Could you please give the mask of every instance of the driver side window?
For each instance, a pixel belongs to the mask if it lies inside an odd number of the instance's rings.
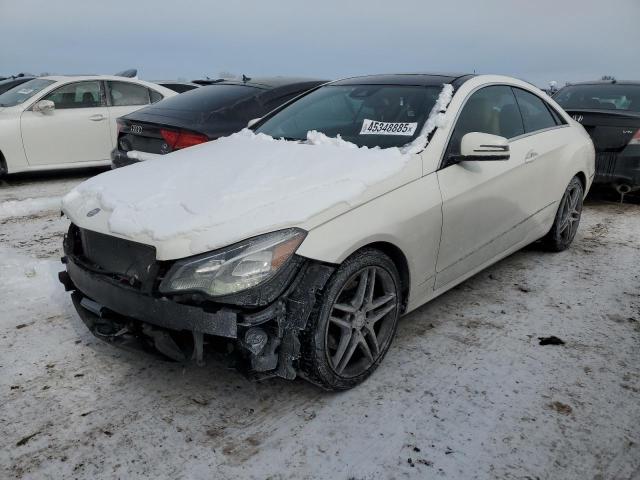
[[[54,102],[57,109],[91,108],[104,106],[104,99],[101,91],[100,82],[96,81],[89,81],[85,82],[78,82],[65,85],[55,90],[42,100],[50,100]]]
[[[515,97],[511,88],[503,85],[485,87],[472,94],[463,107],[459,116],[448,146],[444,162],[451,156],[459,155],[462,137],[467,133],[476,132],[498,135],[509,139],[524,134],[524,129],[521,115]]]

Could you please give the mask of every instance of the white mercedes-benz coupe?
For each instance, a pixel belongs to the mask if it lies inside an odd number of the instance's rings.
[[[363,381],[377,368],[392,343],[399,318],[518,249],[539,239],[542,248],[557,252],[570,246],[579,224],[583,199],[594,177],[594,147],[586,131],[545,94],[528,83],[501,75],[370,75],[324,84],[251,124],[253,129],[166,155],[160,159],[101,174],[76,187],[63,199],[63,210],[72,223],[64,242],[66,271],[60,272],[60,280],[71,294],[79,315],[95,335],[111,342],[151,346],[175,360],[202,360],[209,349],[221,349],[236,366],[257,377],[303,377],[327,389],[347,389]]]
[[[33,171],[110,165],[110,152],[116,145],[117,132],[116,119],[163,98],[178,94],[167,88],[141,80],[117,76],[93,75],[89,76],[46,76],[32,79],[0,95],[0,174]]]

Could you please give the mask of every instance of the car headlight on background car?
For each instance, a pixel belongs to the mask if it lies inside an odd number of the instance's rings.
[[[176,293],[192,291],[198,291],[214,297],[230,295],[258,285],[272,278],[291,258],[306,236],[306,232],[295,227],[258,236],[198,257],[176,262],[160,285],[160,290],[165,293]]]

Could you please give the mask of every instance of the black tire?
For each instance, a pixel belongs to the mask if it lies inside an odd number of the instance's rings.
[[[579,225],[583,205],[584,189],[579,178],[575,175],[569,183],[561,200],[551,229],[542,240],[543,247],[547,250],[555,252],[559,252],[568,248],[573,241]]]
[[[386,354],[395,335],[400,311],[402,286],[397,268],[389,257],[376,249],[367,248],[357,252],[346,260],[332,276],[318,301],[301,336],[301,355],[299,365],[301,376],[328,390],[346,390],[363,382],[378,366]],[[362,304],[355,308],[362,289]],[[346,310],[353,309],[353,313]]]

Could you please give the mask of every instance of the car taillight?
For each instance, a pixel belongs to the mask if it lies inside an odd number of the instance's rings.
[[[640,145],[640,129],[638,129],[634,135],[628,143],[628,145]]]
[[[177,150],[203,143],[209,141],[209,139],[206,135],[181,131],[161,129],[160,132],[167,145],[173,150]]]

